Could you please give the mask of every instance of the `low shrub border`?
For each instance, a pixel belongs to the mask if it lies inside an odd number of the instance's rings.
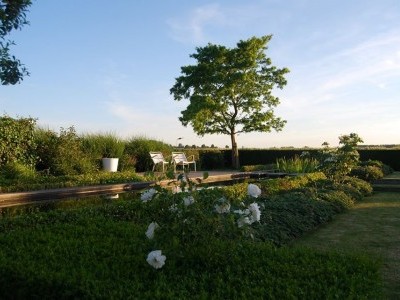
[[[193,194],[193,201],[187,198],[189,194],[160,190],[153,199],[120,201],[97,206],[30,214],[0,219],[0,297],[5,298],[25,298],[31,294],[46,298],[127,298],[157,299],[196,298],[300,298],[379,298],[381,291],[378,264],[363,256],[355,254],[351,256],[334,253],[321,253],[308,249],[290,249],[282,246],[322,223],[328,221],[340,210],[346,209],[349,196],[343,191],[328,191],[326,181],[323,186],[325,190],[319,189],[317,176],[311,180],[298,179],[303,183],[292,187],[291,191],[268,196],[255,194],[256,200],[248,199],[246,193],[248,187],[245,183],[223,189],[201,190]],[[222,196],[234,206],[255,201],[260,204],[261,220],[239,231],[232,214],[216,213],[209,209],[221,204]],[[152,269],[145,260],[148,250],[161,248],[167,256],[167,264],[161,269]],[[155,232],[160,239],[149,240],[145,234],[149,222],[159,221],[161,228]],[[175,204],[179,209],[177,213],[170,213]],[[320,195],[330,195],[331,199],[325,199]]]

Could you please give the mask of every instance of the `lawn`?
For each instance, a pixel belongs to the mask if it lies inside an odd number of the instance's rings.
[[[360,253],[365,253],[377,259],[382,261],[382,274],[384,282],[384,290],[388,299],[400,299],[400,193],[383,192],[379,192],[370,197],[365,198],[365,200],[356,204],[353,209],[343,214],[339,215],[330,223],[322,226],[312,233],[301,239],[294,242],[293,245],[298,246],[305,246],[317,249],[331,250],[336,249],[341,252]]]

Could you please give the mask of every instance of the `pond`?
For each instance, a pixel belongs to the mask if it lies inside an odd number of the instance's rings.
[[[127,200],[132,200],[138,197],[139,191],[128,191],[130,192],[125,192],[109,194],[105,194],[85,196],[57,199],[38,201],[34,201],[31,203],[13,206],[5,207],[0,208],[0,217],[8,217],[31,213],[44,212],[59,209],[67,210],[82,207],[99,206],[116,201]]]

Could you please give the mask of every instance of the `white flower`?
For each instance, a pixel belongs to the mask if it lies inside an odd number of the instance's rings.
[[[251,223],[258,221],[260,221],[261,212],[260,211],[259,205],[255,202],[249,205],[250,216],[250,219]]]
[[[246,224],[251,224],[251,222],[249,218],[250,217],[244,216],[243,216],[239,218],[237,222],[238,224],[238,226],[239,228],[245,225]]]
[[[141,195],[141,200],[144,202],[146,202],[152,199],[153,197],[157,192],[154,188],[151,188],[151,189],[144,191]]]
[[[194,196],[188,196],[183,198],[184,204],[186,206],[188,206],[194,203],[195,201],[193,197]]]
[[[216,212],[220,214],[227,213],[228,213],[230,212],[230,208],[231,206],[229,202],[227,202],[220,204],[216,204],[215,207]]]
[[[153,223],[150,223],[146,232],[146,235],[148,239],[152,239],[154,237],[154,233],[155,229],[159,228],[160,226],[155,222],[151,222]]]
[[[250,214],[250,212],[247,208],[246,210],[236,210],[233,212],[241,215],[246,215]]]
[[[165,263],[166,257],[165,255],[162,255],[162,251],[160,250],[154,250],[149,253],[146,260],[150,265],[156,269],[162,268]]]
[[[257,185],[253,184],[249,184],[248,187],[248,195],[253,197],[256,198],[261,195],[261,190]]]

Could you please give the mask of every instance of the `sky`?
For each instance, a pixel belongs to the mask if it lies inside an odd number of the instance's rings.
[[[184,127],[178,119],[189,100],[175,101],[169,91],[180,74],[182,66],[196,64],[190,55],[209,43],[233,47],[241,40],[273,34],[266,53],[276,67],[289,69],[286,87],[272,91],[281,101],[274,113],[288,122],[281,132],[239,134],[237,140],[239,148],[302,147],[320,147],[323,141],[337,147],[341,135],[357,133],[367,145],[400,144],[400,0],[227,0],[215,1],[153,0],[84,0],[34,0],[27,15],[30,25],[11,33],[8,38],[16,42],[10,52],[23,62],[31,74],[19,84],[0,87],[0,113],[15,117],[33,117],[38,119],[37,125],[57,131],[73,126],[79,134],[96,133],[113,133],[125,139],[144,137],[163,141],[169,144],[230,146],[230,137],[226,135],[213,135],[197,136],[190,126]]]

